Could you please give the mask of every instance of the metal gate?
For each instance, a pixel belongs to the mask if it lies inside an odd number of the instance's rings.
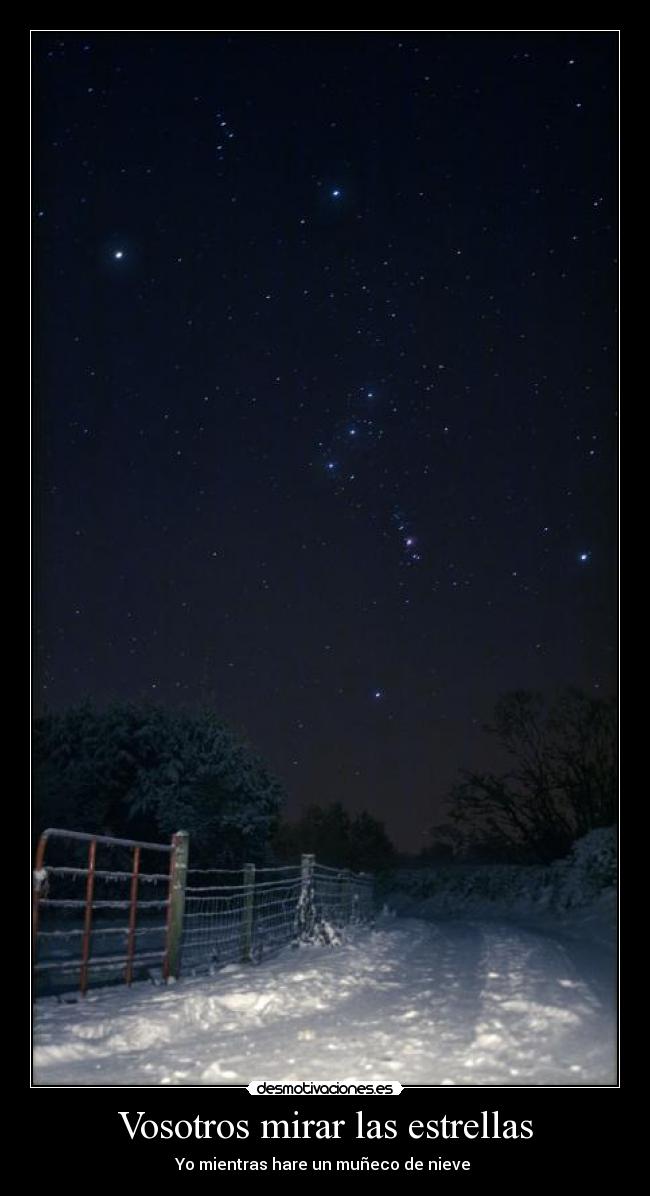
[[[162,978],[179,975],[185,871],[187,860],[187,835],[179,831],[168,845],[51,828],[41,834],[34,860],[32,906],[34,987],[52,991],[70,985],[71,974],[78,973],[79,992],[86,993],[91,973],[114,983],[121,976],[126,984],[156,965],[160,965]],[[160,871],[159,860],[162,855],[167,869]]]

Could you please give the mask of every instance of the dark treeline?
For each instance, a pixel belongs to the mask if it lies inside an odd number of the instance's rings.
[[[379,874],[391,867],[396,859],[396,853],[382,823],[364,811],[353,817],[337,802],[325,807],[311,806],[297,822],[282,824],[273,841],[274,853],[280,862],[290,862],[303,853],[313,853],[324,863],[332,862],[355,871],[364,871]]]
[[[304,852],[314,853],[323,863],[384,874],[396,861],[396,853],[382,823],[366,812],[351,816],[339,803],[311,807],[295,822],[282,821],[286,792],[253,748],[209,709],[173,711],[154,705],[121,702],[99,711],[90,702],[37,719],[34,731],[34,832],[49,826],[164,842],[177,829],[189,830],[194,864],[238,867],[244,862],[294,862]],[[597,827],[610,826],[617,821],[617,708],[615,700],[595,698],[570,688],[549,704],[539,695],[522,690],[504,695],[496,705],[493,724],[485,729],[501,746],[507,765],[502,772],[465,772],[450,794],[447,821],[433,828],[424,858],[433,861],[546,862],[566,856],[575,840]]]

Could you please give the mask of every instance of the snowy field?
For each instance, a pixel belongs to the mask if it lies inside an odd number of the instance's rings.
[[[430,921],[382,916],[373,928],[350,931],[341,945],[289,948],[262,966],[230,965],[209,978],[185,979],[165,988],[146,983],[92,992],[83,1001],[67,1004],[49,996],[36,1002],[34,1045],[35,1085],[128,1086],[248,1084],[253,1078],[280,1081],[318,1080],[398,1081],[404,1084],[467,1085],[603,1085],[616,1083],[615,963],[611,901],[573,926],[558,920],[541,927],[496,920]]]

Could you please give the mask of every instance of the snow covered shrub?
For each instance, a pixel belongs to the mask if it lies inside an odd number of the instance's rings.
[[[599,828],[591,831],[575,843],[568,857],[548,865],[460,865],[398,870],[394,876],[389,898],[391,906],[403,914],[426,917],[475,915],[486,916],[512,916],[565,910],[590,905],[616,883],[616,833],[614,828]]]
[[[561,890],[564,904],[568,906],[584,905],[596,899],[607,889],[616,884],[617,870],[617,840],[616,827],[594,829],[575,843],[568,859],[557,866],[562,872]]]

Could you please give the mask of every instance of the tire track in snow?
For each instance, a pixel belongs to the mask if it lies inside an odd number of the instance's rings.
[[[614,1083],[614,1010],[590,981],[588,968],[576,962],[558,939],[509,924],[469,921],[432,923],[406,918],[381,920],[372,931],[355,931],[340,947],[303,946],[258,967],[232,965],[211,977],[188,979],[155,991],[147,984],[92,993],[82,1002],[68,1006],[48,997],[36,1003],[34,1069],[36,1084],[93,1085],[211,1085],[245,1083],[257,1078],[286,1082],[306,1079],[376,1081],[391,1079],[410,1084],[478,1085]]]

